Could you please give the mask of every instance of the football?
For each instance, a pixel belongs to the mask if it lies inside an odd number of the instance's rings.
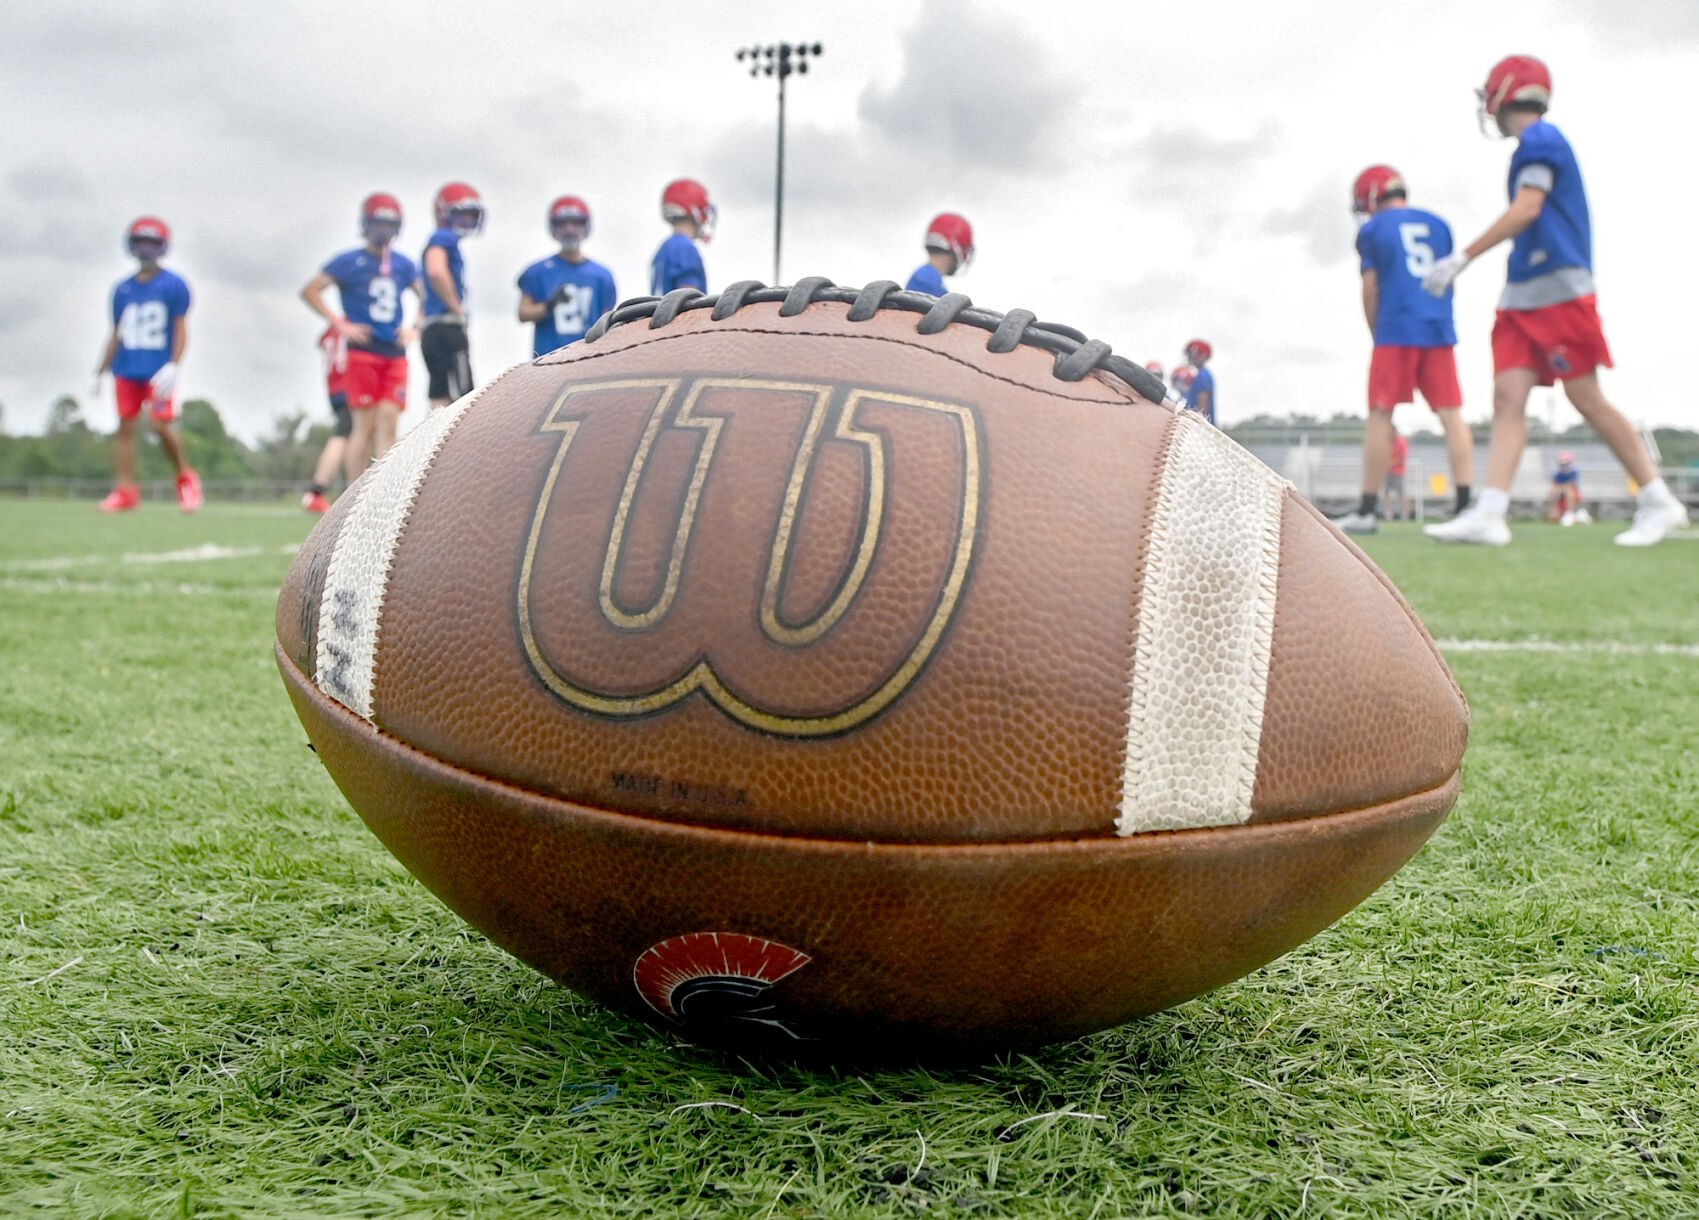
[[[1041,1043],[1101,1029],[1217,988],[1295,947],[1359,904],[1422,847],[1456,800],[1469,711],[1433,641],[1391,582],[1291,487],[1220,431],[1170,402],[1143,366],[1070,329],[879,283],[853,290],[816,277],[782,289],[742,282],[713,297],[686,290],[619,306],[581,342],[524,365],[425,419],[326,513],[297,556],[278,600],[276,660],[312,747],[352,806],[413,875],[495,943],[576,991],[695,1042],[830,1056],[960,1054]]]

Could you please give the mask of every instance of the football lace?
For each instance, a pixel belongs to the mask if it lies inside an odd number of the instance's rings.
[[[586,334],[584,341],[592,344],[614,327],[648,319],[651,330],[671,324],[681,312],[709,309],[713,321],[723,321],[748,304],[780,302],[779,317],[797,316],[815,301],[849,304],[848,321],[867,322],[881,310],[895,309],[922,315],[915,329],[922,335],[936,334],[956,322],[991,332],[985,348],[992,353],[1007,353],[1024,344],[1055,354],[1054,375],[1064,382],[1078,382],[1095,369],[1104,371],[1127,383],[1144,398],[1160,403],[1170,399],[1168,387],[1140,364],[1113,353],[1110,345],[1064,325],[1039,321],[1031,311],[1018,308],[1005,313],[974,306],[967,295],[952,292],[940,297],[903,290],[895,281],[879,280],[860,288],[839,287],[826,277],[805,277],[791,286],[769,286],[754,280],[738,281],[713,296],[690,288],[679,288],[663,296],[628,299],[601,317]]]

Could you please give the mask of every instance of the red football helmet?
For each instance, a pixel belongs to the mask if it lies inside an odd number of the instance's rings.
[[[590,235],[591,217],[587,203],[578,197],[568,195],[556,198],[550,206],[548,214],[548,224],[550,232],[557,240],[577,242]]]
[[[360,233],[368,240],[375,240],[383,244],[393,241],[401,229],[403,216],[401,204],[397,198],[387,193],[377,192],[367,196],[362,202],[360,212]]]
[[[1179,365],[1173,369],[1170,378],[1170,384],[1175,391],[1183,396],[1189,393],[1195,381],[1197,370],[1189,365]]]
[[[171,236],[169,228],[163,220],[152,216],[144,216],[134,220],[127,230],[125,244],[127,252],[134,258],[158,259],[168,250]],[[156,249],[138,249],[138,242],[150,247],[157,245]]]
[[[670,223],[682,220],[692,220],[697,226],[697,237],[704,242],[711,240],[713,227],[717,219],[717,208],[710,202],[707,189],[694,179],[682,178],[671,182],[664,188],[661,209],[663,218]]]
[[[1381,201],[1394,192],[1407,192],[1406,184],[1397,170],[1387,165],[1375,165],[1366,169],[1356,178],[1352,190],[1352,211],[1358,215],[1369,216],[1376,212]]]
[[[1162,362],[1157,360],[1147,361],[1144,367],[1145,369],[1160,380],[1165,378],[1165,368]]]
[[[932,220],[927,229],[924,242],[926,250],[952,253],[957,262],[957,271],[965,270],[970,263],[974,253],[973,229],[966,218],[954,213],[941,213]]]
[[[1537,105],[1542,113],[1549,102],[1552,90],[1551,72],[1542,61],[1532,56],[1514,55],[1500,60],[1490,71],[1484,88],[1477,90],[1479,102],[1479,116],[1483,129],[1487,129],[1487,120],[1491,119],[1500,134],[1505,134],[1501,119],[1502,108],[1508,104],[1521,103]]]
[[[1186,344],[1183,353],[1190,364],[1201,366],[1212,357],[1212,348],[1209,343],[1201,339],[1195,339]]]
[[[451,227],[462,236],[470,236],[481,232],[485,218],[485,208],[476,190],[468,184],[460,182],[451,182],[440,189],[433,204],[438,227]]]

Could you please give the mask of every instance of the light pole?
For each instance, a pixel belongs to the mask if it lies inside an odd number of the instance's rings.
[[[823,55],[823,44],[814,42],[797,44],[783,43],[742,48],[736,52],[737,61],[748,63],[751,77],[764,75],[778,79],[778,116],[775,188],[774,255],[773,283],[782,283],[780,272],[783,200],[785,129],[785,101],[786,79],[793,73],[807,73],[810,58]]]

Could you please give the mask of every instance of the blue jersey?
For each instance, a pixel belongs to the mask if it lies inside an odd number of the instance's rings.
[[[691,287],[706,292],[705,269],[695,242],[684,234],[676,232],[661,245],[652,261],[651,274],[651,293],[659,297],[679,287]]]
[[[930,294],[936,296],[943,296],[947,292],[942,276],[936,267],[929,262],[917,268],[907,281],[906,290]]]
[[[557,254],[534,263],[524,269],[517,281],[518,287],[532,300],[549,305],[549,312],[534,326],[534,356],[540,356],[578,340],[599,317],[618,303],[613,276],[608,269],[590,259],[572,263]]]
[[[1456,345],[1452,290],[1448,287],[1443,297],[1436,297],[1424,290],[1423,279],[1436,261],[1453,252],[1453,237],[1447,223],[1429,211],[1410,207],[1389,207],[1373,215],[1360,229],[1357,240],[1362,272],[1376,272],[1379,296],[1374,329],[1374,343],[1384,346],[1447,347]]]
[[[1213,376],[1212,372],[1206,368],[1199,368],[1192,384],[1186,395],[1185,407],[1189,410],[1201,410],[1211,423],[1215,422],[1217,406]],[[1207,407],[1200,406],[1200,397],[1206,393],[1210,396]]]
[[[446,253],[449,273],[463,313],[468,312],[468,297],[464,277],[464,260],[460,248],[460,233],[452,227],[441,227],[436,230],[428,242],[421,257],[422,267],[432,247],[442,247]],[[423,308],[422,314],[426,319],[447,314],[447,306],[427,275],[424,282]]]
[[[1563,485],[1572,484],[1578,487],[1579,483],[1579,469],[1573,466],[1566,468],[1559,466],[1555,472],[1552,480],[1554,484]]]
[[[369,325],[373,331],[371,340],[362,344],[353,344],[356,348],[391,357],[404,355],[404,350],[396,339],[402,316],[401,293],[416,286],[418,274],[417,266],[404,254],[390,250],[385,257],[376,255],[362,247],[336,255],[321,269],[334,280],[338,289],[343,314],[351,322]]]
[[[136,274],[116,285],[112,300],[112,318],[120,340],[111,370],[115,376],[138,381],[149,381],[167,363],[171,361],[177,320],[186,316],[191,304],[190,290],[185,280],[171,271],[161,268],[145,281]]]
[[[1511,162],[1508,179],[1509,196],[1514,199],[1522,182],[1537,186],[1548,194],[1537,221],[1514,239],[1508,267],[1509,284],[1523,283],[1564,268],[1580,268],[1590,273],[1592,264],[1590,213],[1579,167],[1569,143],[1556,127],[1542,119],[1525,128]]]

